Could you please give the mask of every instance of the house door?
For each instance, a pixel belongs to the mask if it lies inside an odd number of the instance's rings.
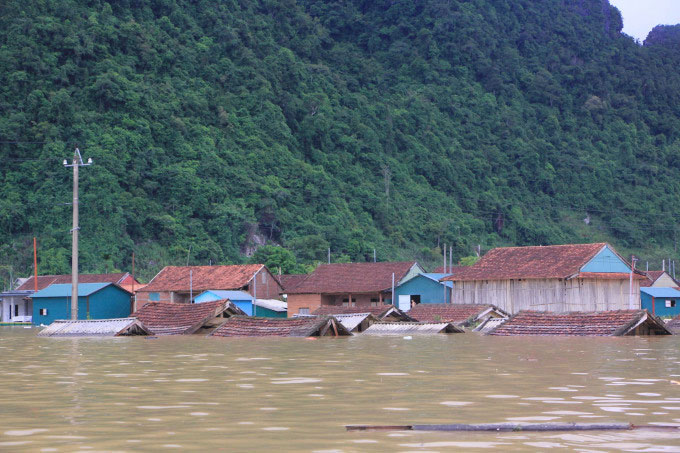
[[[399,295],[398,298],[398,308],[403,311],[407,311],[410,310],[410,302],[411,296],[409,295]]]

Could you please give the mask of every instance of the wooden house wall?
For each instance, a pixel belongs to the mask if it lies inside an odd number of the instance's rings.
[[[492,304],[512,314],[525,310],[557,312],[582,311],[600,311],[629,309],[629,281],[621,279],[617,280],[599,279],[523,279],[517,280],[459,281],[454,282],[452,301],[458,304]],[[640,308],[639,281],[633,281],[634,308]]]

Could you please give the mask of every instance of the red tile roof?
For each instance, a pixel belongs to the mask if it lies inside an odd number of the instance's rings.
[[[78,279],[79,283],[113,283],[117,284],[126,279],[129,274],[127,273],[110,273],[108,274],[79,274]],[[66,284],[71,283],[71,274],[67,275],[50,275],[38,276],[38,290],[44,289],[52,284]],[[35,277],[31,276],[28,280],[23,283],[17,290],[34,290],[34,283]]]
[[[130,316],[138,319],[151,331],[156,335],[192,334],[207,322],[228,310],[232,313],[245,314],[229,302],[222,300],[197,304],[184,304],[165,302],[151,302],[147,303]]]
[[[283,288],[283,292],[286,292],[292,290],[307,278],[309,274],[285,274],[277,276],[277,277]]]
[[[267,337],[271,336],[282,337],[288,336],[297,337],[301,337],[318,336],[324,334],[329,334],[334,335],[336,329],[339,335],[352,335],[338,321],[333,318],[324,317],[280,318],[261,318],[236,316],[229,319],[211,334],[212,336],[227,337]]]
[[[391,290],[393,273],[395,280],[395,286],[417,262],[405,262],[349,263],[324,264],[320,265],[300,284],[287,293],[292,294],[337,294],[360,293],[374,293]]]
[[[382,320],[387,317],[407,321],[414,321],[413,319],[393,305],[387,305],[369,306],[361,305],[349,307],[350,306],[322,305],[311,314],[319,316],[330,316],[338,314],[369,313]]]
[[[669,334],[662,323],[652,316],[645,310],[619,310],[621,311],[555,313],[526,311],[522,311],[488,333],[490,335],[504,336],[527,335],[550,336],[614,336],[625,335],[632,328],[642,321],[646,322],[656,331],[661,334]]]
[[[247,285],[254,276],[263,266],[262,264],[250,264],[248,265],[191,266],[167,266],[156,275],[153,280],[140,291],[146,292],[169,291],[189,291],[192,285],[194,292],[208,290],[237,290]]]
[[[584,272],[580,272],[576,278],[583,279],[595,279],[618,280],[626,280],[630,278],[630,273],[613,272],[609,273]],[[633,278],[642,282],[648,280],[646,276],[636,271],[633,275]]]
[[[579,273],[580,269],[587,264],[607,243],[595,243],[593,244],[578,244],[543,246],[513,247],[496,248],[489,251],[475,265],[459,269],[454,275],[441,279],[456,281],[479,280],[530,279],[559,278],[567,278]]]
[[[489,309],[494,310],[503,316],[508,316],[493,305],[467,304],[427,304],[421,303],[411,308],[407,313],[410,316],[420,322],[450,322],[456,324],[467,324],[476,320],[476,318]]]
[[[662,276],[668,272],[661,270],[663,271],[650,271],[642,272],[646,275],[646,279],[642,280],[640,286],[643,287],[650,287]],[[667,275],[677,283],[679,283],[674,280],[670,274]]]

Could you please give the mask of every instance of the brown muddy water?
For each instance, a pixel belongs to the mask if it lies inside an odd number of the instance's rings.
[[[517,422],[630,422],[680,425],[680,336],[637,338],[502,338],[465,334],[418,337],[358,337],[334,339],[224,339],[193,337],[90,339],[36,338],[37,329],[2,327],[0,335],[0,451],[186,451],[369,452],[502,451],[587,451],[680,452],[680,432],[652,431],[565,433],[452,433],[405,432],[345,432],[346,424],[403,424]]]

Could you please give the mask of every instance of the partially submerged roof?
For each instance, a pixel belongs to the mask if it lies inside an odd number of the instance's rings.
[[[492,305],[464,304],[426,304],[422,303],[416,305],[409,310],[407,314],[416,320],[422,322],[451,322],[457,325],[468,325],[489,316],[494,317],[508,317],[509,315],[499,308]]]
[[[155,335],[167,335],[190,334],[194,333],[203,327],[207,327],[217,319],[237,315],[245,315],[245,313],[229,301],[221,300],[195,304],[186,304],[166,302],[148,302],[131,315],[137,318]]]
[[[576,244],[541,246],[511,247],[495,248],[486,253],[475,265],[459,269],[451,276],[442,278],[444,280],[459,281],[482,280],[569,278],[609,278],[624,279],[629,277],[628,264],[605,243],[595,243],[593,244]],[[614,270],[605,272],[598,270],[607,267],[600,261],[598,266],[588,266],[596,256],[600,256],[600,252],[607,252],[603,259],[609,259]],[[643,275],[636,273],[634,278],[645,279]]]
[[[620,311],[555,313],[527,311],[521,311],[504,323],[488,333],[490,335],[504,336],[525,335],[552,336],[617,336],[641,334],[660,335],[672,334],[661,321],[644,310],[618,310]]]
[[[191,266],[168,266],[163,269],[143,288],[143,292],[166,291],[188,291],[192,288],[194,292],[214,289],[227,290],[237,290],[247,285],[252,279],[265,265],[259,264],[248,264],[246,265]]]
[[[458,333],[463,333],[464,330],[455,326],[451,323],[413,323],[409,322],[397,323],[384,323],[380,322],[372,325],[364,331],[363,335],[395,335],[418,334]]]
[[[339,314],[333,315],[348,331],[353,332],[361,330],[364,330],[374,323],[379,322],[379,319],[370,313],[353,313],[351,314]]]
[[[652,297],[657,298],[680,298],[680,291],[674,288],[662,287],[644,287],[640,289],[643,293],[647,294]]]
[[[343,294],[374,293],[391,290],[393,273],[395,286],[405,277],[415,265],[422,271],[416,261],[409,262],[382,262],[321,264],[298,285],[290,290],[285,290],[289,294]]]
[[[409,315],[392,305],[364,306],[366,305],[350,306],[322,305],[311,314],[317,315],[332,315],[360,313],[370,313],[381,320],[410,321],[415,321]]]
[[[309,274],[285,274],[279,275],[277,277],[283,289],[284,293],[292,290],[305,280]]]
[[[481,323],[473,329],[473,331],[486,333],[498,327],[508,320],[507,316],[503,318],[498,318],[488,317]]]
[[[211,336],[226,337],[294,337],[327,336],[345,336],[352,335],[342,324],[332,317],[311,317],[289,318],[268,318],[236,316],[229,319],[212,333]]]
[[[78,284],[89,283],[120,283],[127,279],[131,274],[125,272],[123,273],[97,274],[79,274],[78,279]],[[69,275],[50,275],[38,276],[37,280],[38,284],[38,290],[41,290],[53,284],[71,284],[72,282],[70,273]],[[35,287],[34,283],[35,277],[31,276],[16,289],[19,290],[23,290],[34,291]]]
[[[72,284],[52,284],[46,288],[35,293],[31,297],[35,299],[38,298],[52,298],[71,297],[72,293]],[[78,283],[78,297],[87,297],[111,285],[115,286],[121,290],[129,293],[130,292],[112,283]]]
[[[151,333],[138,319],[130,317],[130,318],[103,319],[95,320],[57,320],[38,333],[38,336],[60,337],[75,336],[91,336],[104,337],[117,336],[140,335],[150,335]]]

